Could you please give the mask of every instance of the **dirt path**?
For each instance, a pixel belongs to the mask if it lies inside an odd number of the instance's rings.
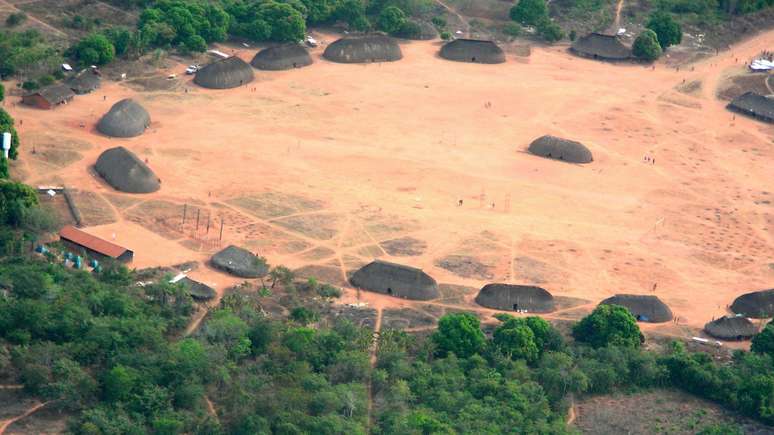
[[[616,34],[620,27],[620,23],[621,15],[624,3],[624,0],[618,0],[615,17],[612,27],[612,29]]]
[[[49,403],[51,402],[45,402],[41,403],[37,403],[20,415],[3,421],[0,424],[0,435],[4,434],[8,427],[14,423],[32,414]]]
[[[383,315],[383,311],[382,307],[377,307],[377,314],[375,322],[373,337],[372,351],[370,359],[371,367],[372,371],[374,369],[377,361],[378,342],[381,329]],[[372,425],[373,395],[372,388],[372,379],[370,376],[367,387],[368,400],[367,409],[367,433],[369,433]]]
[[[39,19],[34,16],[29,14],[19,9],[14,5],[5,0],[0,1],[6,5],[15,10],[20,12],[24,12],[27,16],[29,20],[33,21],[41,25],[63,37],[68,38],[68,35],[64,32]]]
[[[464,27],[465,37],[470,37],[470,26],[467,20],[459,13],[454,9],[449,6],[441,0],[435,0],[436,3],[445,9],[450,13],[456,16],[461,23]]]
[[[209,414],[217,419],[218,419],[217,413],[214,407],[214,405],[207,395],[205,395],[204,398],[206,403],[207,409]]]
[[[574,398],[572,398],[570,402],[570,406],[568,412],[566,423],[568,426],[573,424],[577,417],[576,407],[575,405]]]
[[[5,385],[0,385],[0,389],[22,389],[23,387],[23,385],[19,384],[7,384]]]

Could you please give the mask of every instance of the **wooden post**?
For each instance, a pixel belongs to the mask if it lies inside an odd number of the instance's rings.
[[[188,203],[184,204],[184,208],[183,215],[181,231],[182,231],[182,228],[184,228],[187,212],[187,204]]]
[[[221,223],[220,232],[219,241],[222,241],[223,229],[224,224],[224,220],[222,218]]]

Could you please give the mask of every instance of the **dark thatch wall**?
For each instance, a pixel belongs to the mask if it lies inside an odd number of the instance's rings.
[[[756,118],[769,123],[774,123],[774,98],[767,97],[753,92],[746,92],[736,98],[726,106],[728,109],[742,114]]]
[[[734,313],[743,315],[747,317],[756,318],[767,318],[774,317],[774,288],[766,290],[744,294],[735,299],[730,308]]]
[[[528,150],[531,154],[554,159],[561,160],[573,163],[589,163],[593,161],[593,156],[589,149],[582,144],[578,142],[549,135],[545,135],[535,140],[529,145]]]
[[[492,41],[465,39],[458,39],[447,43],[440,49],[440,56],[448,60],[477,63],[492,64],[502,63],[506,61],[504,51]]]
[[[658,297],[649,295],[618,294],[602,301],[600,304],[619,305],[627,308],[638,321],[654,323],[660,323],[672,320],[673,316],[671,311],[668,306],[661,301]]]
[[[131,99],[123,99],[112,106],[110,110],[101,118],[97,125],[97,130],[108,136],[126,138],[141,135],[147,128],[150,124],[150,117],[145,108],[135,101]]]
[[[234,88],[248,83],[252,81],[254,77],[253,70],[248,64],[238,57],[234,56],[228,58],[216,61],[207,65],[197,72],[194,78],[194,83],[206,88],[217,89],[225,89]]]
[[[617,36],[613,35],[607,35],[596,33],[592,33],[577,39],[571,46],[571,51],[578,55],[594,59],[610,60],[614,61],[627,60],[632,58],[631,49],[623,44]]]
[[[407,299],[420,300],[429,300],[437,298],[439,295],[436,281],[431,277],[421,270],[408,266],[377,260],[356,271],[350,279],[351,284],[357,288]]]
[[[153,171],[133,153],[125,148],[120,146],[104,151],[99,157],[95,165],[96,170],[111,186],[120,191],[130,193],[148,193],[157,191],[160,187],[160,181]]]
[[[384,35],[378,34],[368,34],[370,35],[344,37],[327,46],[322,56],[331,61],[341,63],[363,63],[396,61],[402,59],[402,53],[398,44],[394,39]]]
[[[236,276],[246,278],[257,278],[265,276],[268,272],[268,268],[266,264],[259,261],[257,257],[248,250],[231,245],[213,255],[210,261],[213,266]]]
[[[180,282],[188,287],[189,293],[194,300],[202,302],[210,300],[217,296],[215,289],[200,282],[191,279],[185,276]]]
[[[726,316],[707,323],[704,327],[705,332],[709,335],[719,339],[728,340],[736,340],[749,339],[758,332],[758,328],[748,318],[741,316]]]
[[[87,94],[99,88],[101,84],[101,78],[96,74],[90,70],[82,70],[81,72],[67,80],[66,84],[71,90],[77,94]]]
[[[477,304],[490,308],[515,311],[520,310],[526,310],[530,312],[543,313],[550,312],[555,310],[555,302],[553,296],[546,290],[542,288],[534,286],[502,284],[487,284],[480,291],[475,300]]]
[[[262,70],[285,70],[307,66],[313,63],[312,59],[306,48],[298,44],[285,44],[266,48],[258,52],[251,61],[251,65],[256,68]]]

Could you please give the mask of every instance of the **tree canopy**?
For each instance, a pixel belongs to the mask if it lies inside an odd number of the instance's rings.
[[[659,58],[662,54],[662,50],[657,37],[656,33],[649,29],[646,29],[638,35],[633,44],[632,49],[633,54],[638,58],[647,61],[653,61]]]
[[[467,357],[482,351],[485,343],[485,337],[483,332],[480,327],[480,321],[475,315],[468,313],[458,313],[446,315],[439,319],[437,331],[433,334],[432,339],[435,344],[440,355],[445,355],[452,353],[461,357]]]
[[[548,9],[545,0],[519,0],[517,4],[510,9],[510,18],[513,20],[525,25],[537,26],[541,21],[548,18]]]
[[[71,48],[71,53],[82,63],[88,65],[104,65],[110,62],[115,58],[116,50],[111,42],[105,35],[97,33],[92,33],[82,39]]]
[[[646,27],[655,33],[662,50],[666,50],[670,46],[678,44],[682,41],[682,32],[680,24],[668,13],[660,10],[653,13],[649,18]]]
[[[634,317],[624,306],[603,304],[598,306],[592,313],[585,317],[573,327],[572,333],[574,338],[581,342],[587,343],[594,347],[601,347],[610,345],[628,347],[640,347],[642,335]]]

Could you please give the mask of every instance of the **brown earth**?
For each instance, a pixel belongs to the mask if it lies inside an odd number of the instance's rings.
[[[197,88],[180,63],[158,74],[177,73],[183,83],[174,91],[141,92],[110,81],[94,94],[78,97],[70,104],[48,112],[5,103],[20,125],[22,141],[42,132],[69,137],[93,146],[77,148],[78,160],[71,154],[55,158],[56,164],[38,165],[26,144],[14,173],[25,173],[33,186],[55,178],[80,191],[95,193],[90,212],[99,218],[111,216],[117,221],[86,229],[135,250],[135,267],[164,266],[191,260],[204,261],[229,242],[245,246],[269,259],[342,284],[349,271],[377,257],[422,268],[440,282],[476,289],[492,280],[539,285],[562,297],[585,301],[547,317],[572,319],[614,293],[654,293],[670,305],[686,329],[674,330],[673,324],[645,326],[647,332],[685,336],[726,311],[726,306],[739,294],[771,286],[774,276],[774,209],[769,201],[774,127],[727,112],[715,93],[724,70],[770,46],[774,32],[768,32],[681,72],[663,66],[615,65],[572,57],[563,46],[534,48],[529,58],[498,65],[465,64],[440,60],[436,41],[403,43],[403,61],[369,65],[340,65],[321,59],[322,46],[313,52],[315,65],[290,72],[256,72],[256,82],[238,89],[218,91]],[[147,161],[163,182],[160,192],[144,195],[118,194],[88,170],[102,150],[119,145],[129,148]],[[109,139],[94,132],[95,121],[114,103],[125,96],[137,99],[151,112],[152,126],[143,136],[131,139]],[[594,152],[594,163],[582,166],[537,158],[524,152],[530,141],[546,133],[582,141]],[[364,302],[377,311],[376,326],[381,325],[382,309],[413,309],[418,303],[347,289],[342,303]],[[449,310],[476,310],[486,320],[496,311],[476,308],[473,291],[432,303]],[[220,290],[239,281],[205,267],[194,273]],[[682,83],[701,81],[701,90],[688,95],[673,90]],[[247,61],[255,54],[253,49],[237,53]],[[644,156],[654,157],[656,164],[645,164]]]

